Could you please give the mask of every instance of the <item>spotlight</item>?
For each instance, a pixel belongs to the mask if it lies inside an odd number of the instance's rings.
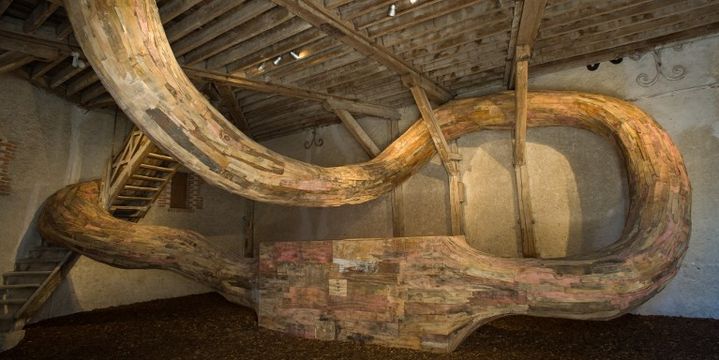
[[[280,56],[276,58],[273,62],[274,65],[278,65],[281,61],[282,60],[282,56]]]
[[[393,17],[396,15],[396,6],[395,4],[391,4],[389,8],[388,16]]]
[[[409,0],[410,4],[416,4],[418,0]]]
[[[295,60],[300,59],[300,55],[299,55],[294,51],[290,51],[290,54]]]
[[[262,70],[263,72],[265,68],[265,64],[264,63],[260,63],[262,64],[258,65],[257,70],[261,72]]]

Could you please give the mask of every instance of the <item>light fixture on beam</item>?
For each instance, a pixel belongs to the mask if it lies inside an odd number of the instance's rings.
[[[416,4],[418,0],[409,0],[410,4]]]
[[[264,71],[265,67],[265,63],[262,63],[257,66],[257,70],[261,72]]]
[[[396,15],[396,6],[395,4],[391,4],[389,8],[388,15],[388,16],[393,17]]]
[[[294,51],[290,51],[290,55],[296,60],[300,59],[301,57],[300,55],[293,50]]]
[[[280,56],[276,58],[273,62],[274,65],[278,65],[281,61],[282,60],[282,56]]]

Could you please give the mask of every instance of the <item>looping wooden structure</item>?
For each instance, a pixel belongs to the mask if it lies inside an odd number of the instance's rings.
[[[687,247],[690,230],[690,185],[681,155],[664,130],[648,115],[631,104],[606,96],[569,92],[529,92],[527,126],[570,126],[586,129],[614,140],[625,160],[631,195],[629,212],[623,234],[615,244],[596,252],[563,259],[507,259],[483,254],[469,247],[461,236],[344,240],[262,244],[259,261],[233,258],[213,249],[207,240],[197,233],[164,227],[135,224],[112,218],[100,204],[100,182],[78,183],[60,191],[48,200],[38,222],[43,236],[97,260],[120,267],[169,269],[207,284],[231,300],[256,309],[261,326],[319,339],[347,339],[436,351],[452,351],[475,328],[496,317],[518,314],[586,319],[608,319],[625,313],[660,291],[675,274]],[[194,88],[173,57],[153,2],[137,0],[120,5],[108,0],[67,1],[66,7],[85,53],[105,85],[131,119],[159,145],[209,183],[256,200],[299,206],[334,206],[365,202],[391,190],[427,162],[435,150],[426,124],[418,122],[375,158],[365,163],[329,168],[310,165],[277,154],[250,140],[221,116]],[[483,129],[513,129],[515,98],[511,92],[477,98],[451,101],[434,111],[446,139]]]

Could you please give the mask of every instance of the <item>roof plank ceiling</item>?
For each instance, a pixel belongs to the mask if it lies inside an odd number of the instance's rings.
[[[425,82],[462,96],[471,96],[485,89],[506,87],[523,2],[508,0],[242,0],[166,0],[157,2],[165,29],[178,61],[184,66],[315,91],[392,107],[413,105],[413,98],[404,84],[398,67],[415,71]],[[667,43],[719,31],[719,0],[548,0],[542,17],[530,64],[532,73],[608,60]],[[59,0],[0,0],[0,47],[4,69],[18,69],[31,81],[85,107],[113,107],[114,103],[90,67],[77,68],[66,48],[77,49],[67,18]],[[204,80],[196,83],[221,110],[245,116],[249,135],[259,140],[280,136],[308,127],[340,122],[335,114],[317,101],[232,88],[237,103],[228,102],[226,88],[221,94]],[[39,38],[64,48],[53,59],[52,52],[26,54],[15,42],[21,34],[29,42]],[[299,12],[312,7],[322,10],[320,15],[337,21],[338,26],[325,26]],[[374,47],[370,52],[350,40],[341,31],[348,31]]]

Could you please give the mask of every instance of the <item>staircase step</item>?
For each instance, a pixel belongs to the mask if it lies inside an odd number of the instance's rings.
[[[176,160],[172,157],[167,155],[156,153],[149,152],[148,157],[167,161],[171,161],[175,162]]]
[[[32,283],[28,284],[24,284],[4,285],[0,285],[0,290],[13,289],[38,288],[39,286],[40,288],[40,284],[35,283]]]
[[[160,189],[161,188],[151,187],[138,186],[130,185],[126,185],[125,184],[124,189],[129,190],[143,191],[147,191],[158,192]]]
[[[0,305],[21,305],[25,303],[27,299],[25,298],[9,298],[7,299],[0,299]]]
[[[173,168],[164,167],[160,166],[146,164],[142,163],[139,167],[144,169],[148,169],[157,171],[169,173],[175,172],[175,169]]]
[[[9,285],[43,282],[53,271],[12,271],[3,273],[4,284]]]
[[[111,206],[110,210],[114,211],[117,210],[130,210],[145,211],[149,210],[147,206],[134,206],[122,205],[118,205],[116,206]]]
[[[136,200],[147,201],[151,201],[154,199],[151,197],[146,197],[134,196],[118,195],[116,198],[116,199],[121,200]]]
[[[64,247],[48,246],[41,246],[30,249],[28,252],[29,256],[37,258],[40,257],[45,258],[48,254],[52,254],[53,256],[57,256],[64,257],[70,250]]]
[[[40,271],[53,270],[62,260],[62,258],[58,259],[54,259],[44,258],[29,258],[17,259],[15,262],[15,267],[16,271]]]
[[[150,181],[163,182],[167,181],[167,179],[166,178],[158,177],[147,176],[145,175],[133,174],[131,177],[134,179]]]

